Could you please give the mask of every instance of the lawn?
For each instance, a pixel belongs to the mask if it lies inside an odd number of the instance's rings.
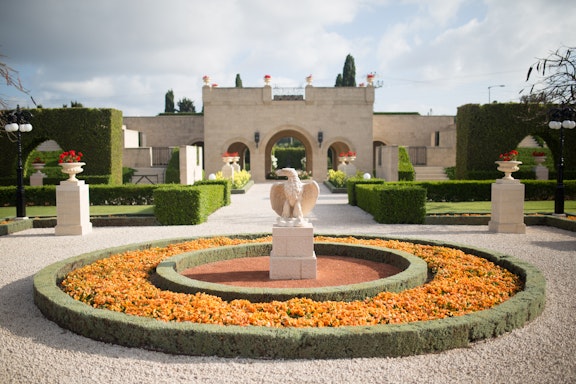
[[[475,213],[491,213],[491,201],[483,201],[481,202],[427,202],[426,209],[428,214],[452,214]],[[129,206],[90,206],[90,212],[91,216],[100,215],[153,215],[153,206],[149,205],[142,206],[138,205],[133,205]],[[525,214],[538,213],[550,214],[554,212],[554,200],[547,201],[526,201],[524,204],[524,210]],[[56,216],[56,206],[31,206],[26,208],[26,213],[28,217],[43,217]],[[14,217],[16,213],[15,207],[0,207],[0,218],[7,218]],[[565,213],[576,214],[576,200],[567,200],[565,203]]]

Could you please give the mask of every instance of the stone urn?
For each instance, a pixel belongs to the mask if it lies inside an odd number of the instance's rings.
[[[62,168],[62,172],[69,175],[69,179],[66,181],[79,181],[76,177],[76,175],[84,171],[82,167],[87,163],[81,162],[71,162],[73,163],[64,162],[59,164]]]
[[[537,166],[541,165],[542,164],[546,161],[546,156],[533,156],[534,161]]]
[[[33,168],[38,172],[35,173],[41,173],[42,169],[45,167],[45,163],[32,163]]]
[[[520,161],[510,160],[512,161],[498,161],[494,162],[498,165],[497,169],[505,174],[502,180],[516,180],[510,175],[514,172],[515,172],[519,170],[518,164],[519,165],[523,163]]]

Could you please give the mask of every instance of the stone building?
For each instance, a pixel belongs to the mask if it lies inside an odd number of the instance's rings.
[[[416,167],[441,168],[455,165],[456,131],[453,116],[421,116],[417,114],[382,114],[373,112],[375,88],[371,86],[361,87],[315,87],[309,84],[301,92],[288,94],[268,85],[256,88],[223,88],[204,85],[203,90],[203,115],[182,115],[147,117],[124,117],[125,135],[124,165],[145,173],[161,171],[171,147],[193,145],[202,146],[205,175],[218,172],[222,166],[222,154],[226,152],[239,152],[241,166],[249,159],[251,177],[256,182],[264,181],[272,168],[271,155],[273,146],[282,138],[292,137],[304,144],[306,156],[305,169],[318,181],[325,180],[329,165],[336,169],[339,153],[351,151],[356,152],[355,166],[359,171],[371,173],[390,181],[397,180],[398,146],[407,146],[413,163]]]

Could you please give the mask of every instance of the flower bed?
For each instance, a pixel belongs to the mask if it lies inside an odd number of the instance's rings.
[[[61,283],[63,290],[75,299],[93,307],[168,321],[188,321],[207,324],[227,325],[281,327],[364,326],[368,325],[401,323],[432,320],[461,315],[490,308],[505,301],[521,289],[522,284],[519,277],[485,259],[467,254],[457,249],[389,240],[371,239],[317,237],[315,241],[346,242],[402,250],[424,259],[435,276],[429,283],[400,293],[384,292],[363,301],[343,302],[330,301],[318,302],[305,298],[296,298],[281,302],[252,303],[246,300],[234,300],[227,302],[218,297],[200,293],[194,295],[162,291],[151,283],[149,277],[161,261],[176,254],[206,248],[255,242],[271,242],[270,236],[249,240],[217,237],[186,242],[165,247],[131,251],[106,258],[69,273]]]
[[[301,359],[400,356],[434,352],[467,346],[472,341],[494,337],[523,325],[543,312],[545,301],[545,279],[537,269],[527,263],[512,257],[460,245],[413,239],[408,242],[379,238],[330,238],[331,241],[378,244],[395,244],[422,253],[436,273],[435,279],[423,286],[402,292],[415,294],[419,301],[413,303],[397,299],[402,296],[378,296],[364,300],[347,303],[333,302],[316,302],[306,299],[295,299],[283,302],[251,303],[247,301],[225,302],[213,296],[177,294],[160,290],[148,283],[149,275],[161,258],[191,250],[224,245],[267,241],[257,235],[244,235],[233,239],[226,238],[163,240],[102,250],[60,261],[45,268],[34,276],[34,301],[44,315],[64,328],[93,339],[128,346],[179,354],[261,358],[294,358]],[[100,301],[109,306],[118,306],[122,312],[96,308],[74,299],[62,291],[60,282],[71,272],[70,283],[80,271],[92,282],[99,281],[103,286],[97,287],[77,279],[77,287],[70,287],[74,295],[84,295],[87,302]],[[446,317],[438,320],[407,322],[414,312],[420,311],[420,304],[434,299]],[[323,317],[347,313],[347,322],[374,323],[369,326],[330,326]],[[209,324],[187,321],[158,321],[176,311],[181,315],[192,316]],[[226,322],[250,320],[245,314],[266,326],[217,325]],[[471,309],[478,306],[467,299],[479,295],[475,301],[485,307],[490,301],[502,303],[486,310],[475,312]],[[502,295],[501,290],[488,286],[485,293],[481,280],[507,285],[508,292]],[[140,314],[148,312],[151,317],[128,315],[128,308]],[[286,326],[272,326],[273,318],[286,322]],[[172,306],[175,300],[184,300],[180,310]],[[323,320],[324,326],[310,326],[309,322]],[[285,309],[281,312],[257,311],[259,309]],[[187,315],[183,309],[196,305]],[[134,266],[139,266],[140,270],[131,273]],[[384,324],[393,320],[400,324]],[[117,263],[117,268],[110,268],[112,263]],[[98,297],[98,290],[106,295]],[[90,274],[84,266],[93,270]],[[136,293],[151,295],[135,296]],[[455,312],[457,306],[464,308]]]

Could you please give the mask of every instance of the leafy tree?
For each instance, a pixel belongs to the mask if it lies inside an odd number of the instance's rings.
[[[545,58],[539,58],[528,70],[526,81],[530,81],[531,76],[535,73],[541,77],[530,86],[528,98],[522,100],[530,102],[546,102],[564,105],[573,105],[576,101],[576,55],[574,51],[576,47],[561,47]]]
[[[342,87],[342,74],[339,73],[337,76],[335,84],[335,87]]]
[[[174,93],[172,89],[171,89],[166,93],[165,98],[165,113],[173,113],[175,112],[174,99]]]
[[[236,88],[243,88],[242,80],[241,79],[240,74],[238,74],[236,75],[235,84]]]
[[[73,108],[83,108],[83,104],[77,101],[71,101],[70,106]]]
[[[346,58],[345,63],[343,69],[342,82],[342,86],[347,87],[356,87],[356,82],[355,77],[356,75],[354,59],[349,53]]]
[[[179,101],[178,102],[178,108],[180,113],[184,113],[186,112],[191,113],[195,113],[196,112],[195,108],[194,103],[193,101],[187,98],[184,98]]]

